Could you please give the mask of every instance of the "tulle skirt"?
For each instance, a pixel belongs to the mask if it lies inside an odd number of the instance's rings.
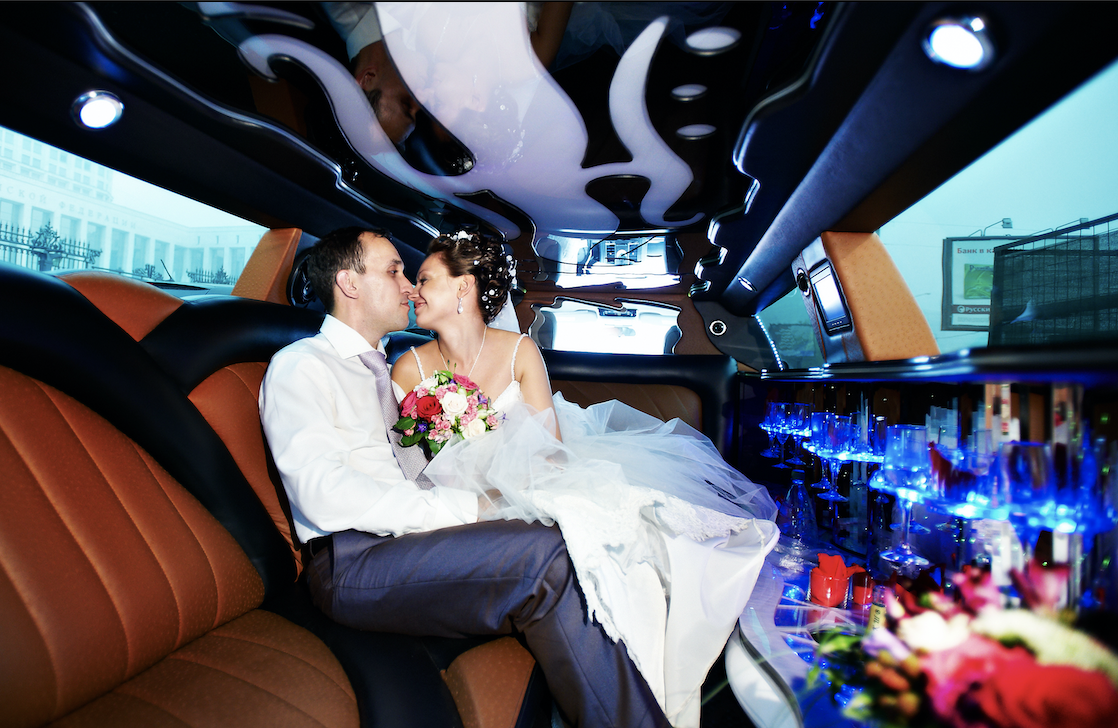
[[[490,494],[494,503],[483,519],[518,519],[560,525],[587,604],[588,614],[612,639],[622,641],[674,726],[697,725],[701,684],[744,608],[763,560],[779,535],[773,522],[777,508],[768,493],[726,464],[708,438],[678,419],[666,423],[614,400],[583,409],[556,395],[554,412],[537,413],[522,403],[506,408],[503,424],[489,433],[445,447],[424,470],[436,485]],[[552,416],[556,416],[563,441],[551,435]]]

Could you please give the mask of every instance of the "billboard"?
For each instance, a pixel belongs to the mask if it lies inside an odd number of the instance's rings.
[[[943,284],[941,330],[987,331],[989,327],[991,290],[993,284],[994,248],[1020,238],[1004,236],[992,237],[946,237],[943,242]]]

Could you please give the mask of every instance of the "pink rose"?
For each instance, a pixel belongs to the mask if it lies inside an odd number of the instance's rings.
[[[415,417],[416,413],[416,403],[418,398],[415,392],[409,392],[405,397],[400,406],[401,414],[408,417]]]
[[[492,415],[485,419],[490,429],[493,430],[497,429],[501,421],[500,417],[496,415]]]
[[[927,678],[927,691],[937,716],[956,725],[967,725],[958,713],[961,700],[968,695],[975,686],[980,686],[993,675],[1016,662],[1034,663],[1032,656],[1026,649],[1020,646],[1009,648],[994,640],[972,634],[966,641],[954,648],[924,654],[919,657],[921,668]]]
[[[465,375],[455,374],[453,380],[463,387],[470,390],[478,390],[478,385],[476,384]]]

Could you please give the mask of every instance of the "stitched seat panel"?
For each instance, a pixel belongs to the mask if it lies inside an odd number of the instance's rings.
[[[189,394],[191,400],[224,443],[290,548],[297,572],[302,570],[301,550],[296,547],[296,540],[293,535],[286,499],[278,480],[278,474],[269,468],[270,461],[259,417],[258,396],[268,363],[262,362],[241,362],[220,369],[208,377]]]
[[[192,642],[108,694],[51,725],[62,727],[145,725],[202,728],[210,726],[272,726],[350,728],[359,725],[356,697],[342,668],[327,647],[307,631],[270,612],[254,610]]]
[[[90,410],[54,388],[0,366],[0,469],[5,479],[0,494],[0,618],[5,626],[4,648],[0,652],[0,699],[9,725],[36,725],[61,716],[153,665],[175,649],[257,606],[264,596],[261,578],[231,536],[142,449]]]

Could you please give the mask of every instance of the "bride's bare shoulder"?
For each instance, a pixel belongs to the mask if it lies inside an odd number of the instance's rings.
[[[410,390],[422,380],[421,372],[416,362],[416,355],[418,355],[423,368],[423,373],[430,376],[435,369],[439,368],[438,364],[440,360],[436,342],[432,341],[415,348],[415,355],[411,349],[405,351],[397,358],[392,370],[392,379],[406,390]]]
[[[518,352],[526,349],[526,345],[535,345],[529,336],[525,336],[521,342],[521,333],[491,328],[487,335],[493,338],[489,339],[495,344],[494,349],[503,353],[508,358],[510,359],[515,348]]]

